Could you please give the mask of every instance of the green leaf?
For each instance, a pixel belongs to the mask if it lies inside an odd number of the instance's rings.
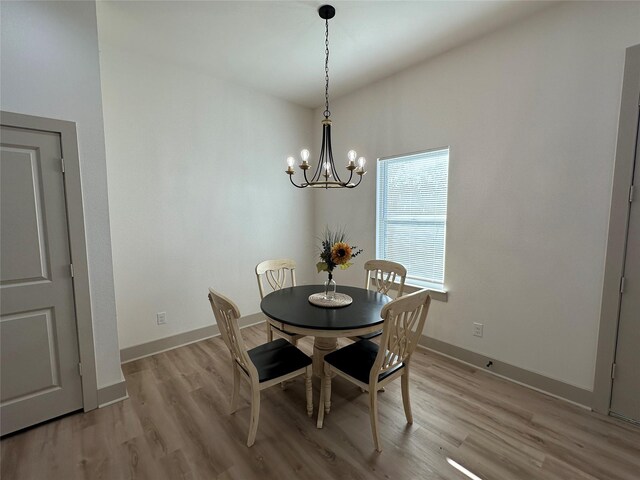
[[[316,264],[317,270],[317,271],[319,274],[322,270],[323,271],[329,272],[327,263],[323,262],[319,262]]]
[[[340,267],[341,270],[344,270],[348,268],[354,264],[352,263],[344,263],[346,264],[341,264]]]

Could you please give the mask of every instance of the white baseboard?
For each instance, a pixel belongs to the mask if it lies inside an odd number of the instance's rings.
[[[120,350],[121,363],[127,363],[142,358],[203,340],[220,334],[218,326],[214,324],[208,326],[166,337],[141,344],[125,348]],[[257,313],[240,318],[239,322],[240,328],[242,328],[264,322],[265,316],[261,313]]]
[[[125,380],[123,376],[122,379],[115,383],[98,389],[97,394],[98,408],[102,408],[112,404],[126,399],[128,396]]]
[[[584,408],[591,409],[593,392],[513,365],[493,359],[484,355],[429,337],[422,335],[419,341],[419,345],[430,350],[479,369],[541,392],[570,402]],[[491,367],[487,366],[491,361]]]

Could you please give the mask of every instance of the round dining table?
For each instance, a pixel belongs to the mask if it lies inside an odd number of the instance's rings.
[[[322,376],[324,356],[337,349],[337,337],[352,337],[375,332],[381,329],[383,320],[380,316],[381,308],[392,299],[388,296],[368,289],[340,285],[338,292],[350,296],[353,300],[351,304],[341,307],[321,307],[310,303],[309,296],[324,291],[324,285],[305,285],[280,289],[265,296],[261,303],[261,309],[279,329],[292,333],[315,337],[313,355],[313,371],[316,376]]]

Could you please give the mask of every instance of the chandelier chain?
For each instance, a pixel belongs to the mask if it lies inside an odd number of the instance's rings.
[[[328,28],[328,19],[325,20],[325,110],[324,115],[326,119],[330,116],[329,105],[329,96],[328,92],[329,86],[329,70],[328,66],[329,58],[329,51]]]

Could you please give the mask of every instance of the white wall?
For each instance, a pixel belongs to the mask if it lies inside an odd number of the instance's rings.
[[[3,2],[1,9],[1,47],[0,108],[7,111],[66,120],[76,122],[81,170],[95,347],[98,387],[108,386],[121,380],[115,308],[106,177],[106,168],[95,3],[88,2]]]
[[[593,383],[614,156],[625,48],[640,42],[640,3],[572,2],[542,11],[529,18],[331,103],[334,126],[334,151],[339,159],[352,145],[371,159],[364,183],[353,192],[317,192],[315,210],[317,235],[327,222],[347,225],[352,240],[366,249],[362,259],[375,256],[375,158],[451,145],[450,162],[445,284],[449,292],[449,303],[433,302],[425,333],[438,339],[591,391]],[[348,271],[336,274],[338,283],[362,284],[362,260]],[[472,322],[484,323],[484,338],[472,337]]]
[[[100,13],[101,56],[115,281],[120,342],[122,349],[215,323],[207,298],[208,286],[214,287],[235,301],[244,315],[259,312],[259,295],[254,272],[255,265],[263,259],[289,257],[298,261],[298,283],[306,282],[315,263],[310,239],[313,228],[311,193],[293,188],[284,172],[286,156],[310,141],[310,110],[166,62],[121,51],[102,41],[105,28],[118,28]],[[156,325],[156,312],[167,312],[168,324],[161,326]]]

